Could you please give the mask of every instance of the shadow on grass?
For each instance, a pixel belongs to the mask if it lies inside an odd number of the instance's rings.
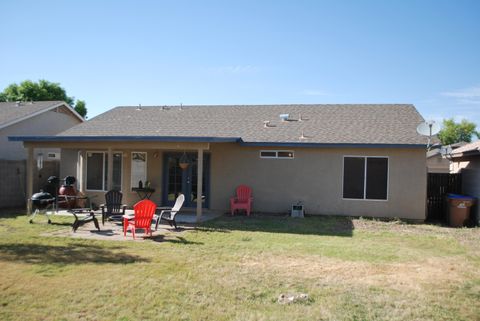
[[[114,252],[112,248],[106,248],[99,246],[79,244],[75,244],[63,246],[56,246],[36,244],[28,244],[15,243],[11,244],[0,244],[0,261],[20,261],[33,264],[56,264],[60,265],[79,264],[93,263],[104,264],[108,263],[115,264],[128,264],[138,262],[148,262],[148,260],[139,256],[125,253]]]
[[[15,218],[20,216],[24,216],[26,218],[28,217],[26,213],[25,209],[0,209],[0,218]]]
[[[170,237],[167,238],[166,239],[164,235],[157,235],[155,236],[145,238],[156,242],[167,242],[176,244],[193,245],[202,245],[205,243],[201,242],[189,241],[183,237],[179,236],[175,236],[174,238],[170,238]]]
[[[253,232],[257,231],[275,233],[284,233],[308,235],[323,235],[330,236],[353,237],[354,224],[351,217],[335,216],[307,216],[304,218],[293,218],[287,215],[256,214],[249,217],[245,216],[224,216],[214,220],[206,222],[197,227],[197,231],[227,233],[234,230],[247,231]]]

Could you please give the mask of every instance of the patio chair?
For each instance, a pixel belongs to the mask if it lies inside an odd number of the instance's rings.
[[[155,226],[155,230],[159,229],[158,228],[159,221],[163,219],[168,222],[170,226],[174,226],[176,230],[177,229],[177,225],[175,219],[176,214],[179,212],[182,207],[185,200],[185,196],[181,193],[177,198],[173,207],[169,209],[165,209],[161,211],[159,215],[154,215],[154,220],[156,220]]]
[[[105,195],[105,204],[100,205],[102,212],[102,225],[104,225],[105,219],[119,220],[121,221],[126,209],[127,205],[122,204],[123,193],[117,190],[109,190]]]
[[[123,222],[124,228],[124,234],[125,238],[128,230],[131,230],[133,238],[135,240],[135,229],[145,229],[145,234],[149,233],[152,237],[151,225],[153,216],[155,213],[156,208],[156,204],[149,200],[142,200],[134,205],[134,215],[133,217],[125,215],[123,216],[124,220]]]
[[[247,215],[248,216],[249,216],[251,211],[253,199],[252,195],[251,197],[252,192],[251,188],[245,185],[241,185],[237,187],[236,192],[236,197],[231,197],[230,200],[231,214],[233,217],[235,210],[240,210],[242,209],[246,211]]]

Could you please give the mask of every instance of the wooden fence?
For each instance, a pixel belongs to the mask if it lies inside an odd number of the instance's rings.
[[[427,220],[438,220],[445,221],[446,217],[446,209],[445,198],[447,193],[455,193],[459,194],[462,193],[462,185],[461,174],[430,173],[428,174],[427,189],[427,208],[428,212],[427,216]]]

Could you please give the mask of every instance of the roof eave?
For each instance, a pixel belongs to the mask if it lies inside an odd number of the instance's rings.
[[[245,142],[241,141],[239,145],[246,146],[271,147],[322,147],[329,148],[327,147],[338,148],[422,148],[426,148],[426,144],[413,144],[375,143],[325,143],[303,142]]]
[[[232,142],[237,142],[241,139],[237,137],[199,137],[165,136],[8,136],[9,141],[36,142],[128,142],[132,141],[155,142],[207,142],[211,143]]]

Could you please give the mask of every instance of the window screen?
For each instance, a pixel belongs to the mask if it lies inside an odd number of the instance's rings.
[[[275,151],[261,151],[260,154],[261,157],[264,158],[276,158],[277,156],[277,152]]]
[[[292,158],[294,157],[294,153],[291,151],[278,151],[278,158]]]
[[[387,199],[388,182],[388,158],[384,157],[344,157],[343,195],[343,198],[352,199],[362,199],[385,200]]]
[[[119,190],[121,190],[122,174],[122,154],[120,153],[114,153],[113,156],[113,166],[112,189]]]
[[[137,187],[139,186],[139,182],[145,183],[147,175],[147,153],[143,152],[132,152],[131,157],[131,187]]]
[[[104,163],[103,165],[104,160],[103,153],[88,153],[87,158],[87,184],[86,188],[89,190],[103,190],[104,168]]]
[[[343,198],[364,199],[364,188],[365,166],[365,158],[361,157],[344,157],[344,171],[343,194]]]
[[[383,200],[387,199],[387,192],[388,170],[388,158],[367,158],[367,169],[366,192],[366,199],[376,199]]]

